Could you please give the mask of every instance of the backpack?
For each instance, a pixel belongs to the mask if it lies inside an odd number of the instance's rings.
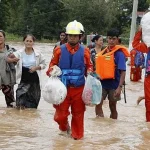
[[[129,57],[130,55],[126,47],[120,45],[116,45],[110,52],[106,53],[105,53],[107,49],[107,47],[96,55],[96,72],[100,77],[101,80],[106,79],[114,79],[115,77],[115,67],[116,67],[114,59],[114,54],[117,50],[121,50],[124,53],[125,57]]]
[[[136,50],[135,59],[134,58],[134,63],[136,67],[140,67],[140,66],[144,67],[145,62],[145,58],[143,53],[138,51],[139,50]]]

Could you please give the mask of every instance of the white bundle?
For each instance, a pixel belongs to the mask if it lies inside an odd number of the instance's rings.
[[[63,73],[62,72],[60,68],[56,65],[55,64],[52,68],[54,69],[50,72],[50,75],[54,77],[59,76]]]
[[[48,102],[49,103],[58,105],[56,104],[58,104],[62,103],[66,97],[67,93],[67,90],[65,86],[60,80],[58,77],[50,77],[43,90],[43,94],[42,92],[44,100]]]
[[[142,38],[144,42],[147,46],[148,47],[150,47],[150,12],[147,13],[143,16],[141,20],[142,34]]]

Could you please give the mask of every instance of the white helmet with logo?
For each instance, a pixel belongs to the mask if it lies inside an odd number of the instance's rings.
[[[66,34],[76,34],[74,35],[83,34],[84,33],[84,29],[83,25],[79,22],[78,22],[75,20],[69,23],[68,24],[66,28]]]

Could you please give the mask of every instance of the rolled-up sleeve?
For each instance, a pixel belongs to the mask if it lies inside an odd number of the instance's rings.
[[[60,57],[61,51],[60,47],[58,46],[54,49],[53,53],[49,66],[49,68],[55,65],[58,65]]]

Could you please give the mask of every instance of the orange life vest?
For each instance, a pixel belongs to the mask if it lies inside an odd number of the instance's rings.
[[[127,48],[121,45],[117,45],[113,47],[110,52],[106,53],[105,53],[108,48],[109,47],[107,47],[96,55],[96,72],[100,77],[101,80],[106,79],[114,79],[115,77],[115,68],[114,53],[115,52],[118,50],[122,50],[123,54],[124,52],[125,57],[130,57],[130,53],[129,53]]]

